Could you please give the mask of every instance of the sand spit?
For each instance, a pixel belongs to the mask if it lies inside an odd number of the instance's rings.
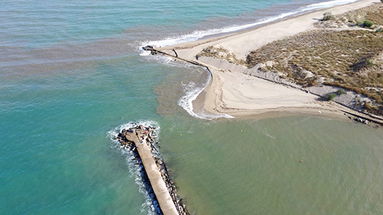
[[[212,78],[210,83],[193,104],[195,106],[201,108],[201,111],[213,114],[227,114],[237,117],[253,116],[270,112],[303,113],[328,114],[331,115],[344,115],[344,112],[351,112],[357,115],[364,115],[357,111],[349,109],[342,104],[334,102],[325,102],[320,98],[322,93],[314,92],[310,92],[293,83],[289,83],[284,80],[275,80],[274,76],[268,77],[267,73],[261,75],[257,74],[243,66],[224,60],[213,57],[201,57],[199,54],[208,47],[214,47],[220,49],[226,50],[239,61],[244,61],[249,52],[257,49],[271,42],[289,37],[315,28],[314,24],[320,20],[325,12],[331,11],[332,14],[337,15],[372,5],[380,1],[377,0],[361,0],[357,2],[328,9],[317,11],[302,15],[254,29],[215,38],[208,39],[185,43],[167,47],[154,47],[156,50],[179,59],[209,68],[212,74]],[[362,116],[374,120],[375,116]]]

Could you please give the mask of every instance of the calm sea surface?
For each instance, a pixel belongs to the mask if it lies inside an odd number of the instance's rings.
[[[188,108],[182,101],[187,101],[193,91],[204,84],[208,75],[202,70],[161,59],[143,56],[138,47],[146,43],[167,44],[193,40],[216,33],[222,33],[256,23],[323,6],[318,0],[246,0],[240,1],[219,0],[204,1],[200,0],[92,1],[54,0],[48,1],[0,0],[0,214],[151,214],[151,207],[125,155],[113,147],[108,132],[129,121],[156,120],[161,128],[161,150],[191,211],[204,215],[261,214],[359,215],[363,214],[378,215],[383,213],[383,130],[331,119],[306,116],[300,116],[258,120],[224,120],[210,121],[193,118],[184,110]]]

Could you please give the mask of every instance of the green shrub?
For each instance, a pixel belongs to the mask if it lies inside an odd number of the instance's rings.
[[[366,63],[367,65],[365,66],[370,67],[375,65],[375,62],[371,59],[367,59]]]
[[[362,23],[362,27],[369,28],[371,28],[374,24],[372,21],[366,20]]]
[[[326,101],[331,101],[335,99],[337,96],[337,94],[335,93],[330,93],[328,94],[324,97],[328,100]]]
[[[346,91],[343,89],[338,89],[340,90],[336,91],[336,95],[340,96],[341,95],[346,94]]]
[[[331,14],[333,13],[327,12],[323,14],[323,19],[322,17],[321,21],[326,21],[333,20],[336,18]]]

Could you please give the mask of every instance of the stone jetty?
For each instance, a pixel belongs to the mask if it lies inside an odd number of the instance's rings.
[[[149,193],[153,192],[157,202],[161,211],[160,214],[169,215],[187,215],[191,214],[187,210],[183,200],[178,196],[176,187],[169,174],[165,164],[159,153],[157,140],[154,134],[155,128],[146,126],[138,125],[135,127],[123,130],[118,134],[117,139],[123,147],[129,147],[134,152],[136,159],[140,160],[144,168],[146,176],[143,177],[144,183],[151,185],[146,189],[150,189]]]

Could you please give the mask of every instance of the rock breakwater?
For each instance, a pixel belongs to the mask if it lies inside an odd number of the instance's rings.
[[[159,152],[158,139],[155,126],[146,126],[138,124],[129,128],[121,129],[115,138],[119,142],[121,146],[133,151],[136,160],[140,160],[145,170],[145,174],[141,177],[145,184],[150,185],[145,187],[147,190],[154,205],[158,203],[159,207],[156,211],[158,214],[171,215],[175,214],[180,215],[188,215],[190,214],[187,209],[183,199],[177,194],[177,188],[170,175],[167,167]]]

